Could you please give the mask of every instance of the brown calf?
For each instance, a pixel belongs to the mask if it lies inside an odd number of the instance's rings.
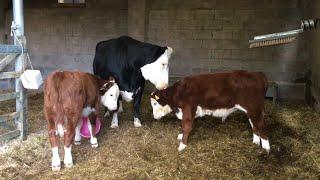
[[[253,143],[260,145],[260,139],[263,148],[269,152],[270,147],[266,131],[265,130],[264,109],[264,99],[267,89],[268,84],[266,76],[262,73],[239,71],[235,71],[233,72],[226,72],[210,74],[206,74],[187,77],[164,90],[159,90],[151,94],[151,104],[153,108],[153,114],[155,119],[159,119],[163,116],[173,111],[175,112],[177,117],[182,120],[182,134],[179,134],[178,139],[181,140],[178,150],[183,150],[186,146],[194,118],[206,115],[211,115],[217,117],[221,117],[223,121],[225,120],[228,115],[237,110],[240,110],[246,113],[249,119],[253,132]]]
[[[77,72],[58,71],[60,72],[55,72],[48,76],[44,85],[44,107],[45,117],[47,121],[49,138],[52,148],[52,170],[60,170],[60,158],[58,152],[59,141],[58,134],[62,137],[64,135],[64,163],[66,167],[71,167],[73,163],[71,152],[71,144],[75,139],[75,144],[80,144],[81,137],[80,134],[80,129],[82,124],[81,117],[84,116],[89,116],[90,122],[95,122],[97,116],[100,117],[100,102],[105,106],[111,110],[115,110],[117,107],[117,101],[119,94],[119,89],[113,78],[109,78],[109,80],[104,80],[89,73]],[[91,135],[90,142],[93,147],[99,146],[97,140],[94,136],[94,128],[91,127],[91,123],[88,123],[89,129]]]

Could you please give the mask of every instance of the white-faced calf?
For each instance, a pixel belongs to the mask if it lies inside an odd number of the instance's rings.
[[[111,111],[117,109],[117,102],[119,94],[119,89],[113,78],[109,78],[108,80],[104,80],[92,74],[80,72],[76,72],[58,71],[60,72],[55,72],[48,76],[44,85],[44,107],[45,117],[47,121],[49,138],[52,148],[52,170],[60,170],[60,158],[58,153],[59,139],[58,135],[59,135],[64,137],[64,165],[67,167],[71,167],[73,163],[71,152],[71,145],[74,139],[76,144],[80,144],[81,137],[80,134],[80,130],[82,123],[81,116],[89,116],[90,121],[94,123],[97,117],[100,118],[100,102]],[[90,142],[93,147],[97,147],[98,143],[96,137],[94,137],[94,129],[89,121],[88,126],[91,135]]]
[[[221,117],[223,121],[225,120],[228,115],[235,111],[239,110],[246,113],[253,131],[253,143],[260,145],[268,152],[270,151],[270,146],[265,128],[264,111],[264,100],[267,89],[268,83],[266,76],[262,73],[239,71],[235,71],[233,72],[226,72],[210,74],[206,74],[187,77],[164,90],[158,90],[151,94],[151,103],[153,110],[153,115],[155,119],[159,119],[172,111],[175,112],[177,117],[182,120],[182,134],[178,134],[178,139],[181,141],[178,150],[181,151],[186,147],[190,131],[191,131],[193,122],[196,117],[201,117],[205,115],[211,115],[217,117]]]

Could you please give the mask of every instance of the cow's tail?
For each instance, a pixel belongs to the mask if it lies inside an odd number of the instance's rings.
[[[47,102],[51,105],[51,109],[53,112],[54,118],[53,120],[55,124],[55,129],[58,134],[62,137],[64,134],[64,129],[63,129],[66,116],[63,108],[63,104],[61,94],[62,87],[61,86],[61,81],[63,78],[61,73],[57,72],[53,73],[50,78],[49,76],[48,78],[48,82],[46,82],[51,84],[46,84],[46,87],[50,87],[50,89],[45,89],[46,93],[50,93],[48,95],[47,101],[51,101],[49,102]]]

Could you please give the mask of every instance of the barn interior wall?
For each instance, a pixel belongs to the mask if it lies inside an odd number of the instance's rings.
[[[86,0],[86,7],[57,7],[57,0],[51,0],[47,1],[39,0],[29,0],[24,2],[25,34],[27,38],[27,46],[34,68],[39,69],[43,72],[44,78],[51,72],[58,69],[71,70],[92,71],[92,61],[94,56],[95,46],[99,41],[106,40],[120,35],[127,34],[127,0],[108,1],[98,0]],[[6,32],[9,35],[12,16],[12,10],[6,12],[7,25]],[[9,42],[13,39],[9,36]]]
[[[148,27],[147,40],[151,42],[172,46],[174,50],[173,60],[171,62],[170,72],[172,76],[179,77],[194,74],[236,69],[264,72],[270,80],[279,82],[279,96],[283,98],[304,98],[305,77],[308,74],[310,54],[306,48],[308,41],[303,38],[299,38],[299,40],[286,45],[267,47],[252,49],[248,49],[248,40],[257,35],[296,29],[300,27],[301,13],[298,0],[246,0],[244,1],[234,0],[165,0],[161,1],[155,0],[147,0]]]
[[[310,99],[307,99],[311,105],[317,109],[319,112],[320,110],[320,30],[320,23],[319,21],[318,27],[319,28],[315,31],[310,32],[309,39],[310,37],[309,41],[311,45],[311,50],[312,54],[311,61],[311,70],[310,87],[311,95]],[[310,3],[305,10],[308,12],[312,9],[312,12],[311,17],[315,17],[319,18],[320,16],[320,1],[318,0],[317,0]]]
[[[55,69],[76,69],[86,71],[91,71],[91,64],[93,59],[95,45],[99,41],[127,34],[139,39],[160,45],[173,47],[174,52],[170,66],[170,75],[172,79],[194,74],[239,69],[264,72],[271,81],[277,81],[279,85],[279,97],[284,98],[304,98],[306,77],[310,74],[310,64],[316,62],[311,58],[309,38],[300,38],[296,41],[287,45],[267,47],[252,49],[248,48],[248,40],[257,35],[295,29],[300,27],[299,21],[303,18],[303,13],[300,8],[300,0],[226,0],[120,0],[116,1],[106,0],[87,0],[85,8],[64,8],[56,6],[56,0],[25,0],[25,29],[29,52],[35,68],[39,69],[46,75]],[[6,11],[6,33],[9,34],[12,11]]]

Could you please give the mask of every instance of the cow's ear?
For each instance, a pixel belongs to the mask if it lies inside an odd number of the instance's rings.
[[[99,91],[100,95],[104,95],[107,89],[106,89],[105,85],[103,86],[99,89]]]
[[[109,82],[113,82],[114,83],[115,82],[115,78],[113,76],[109,76],[108,80]]]

